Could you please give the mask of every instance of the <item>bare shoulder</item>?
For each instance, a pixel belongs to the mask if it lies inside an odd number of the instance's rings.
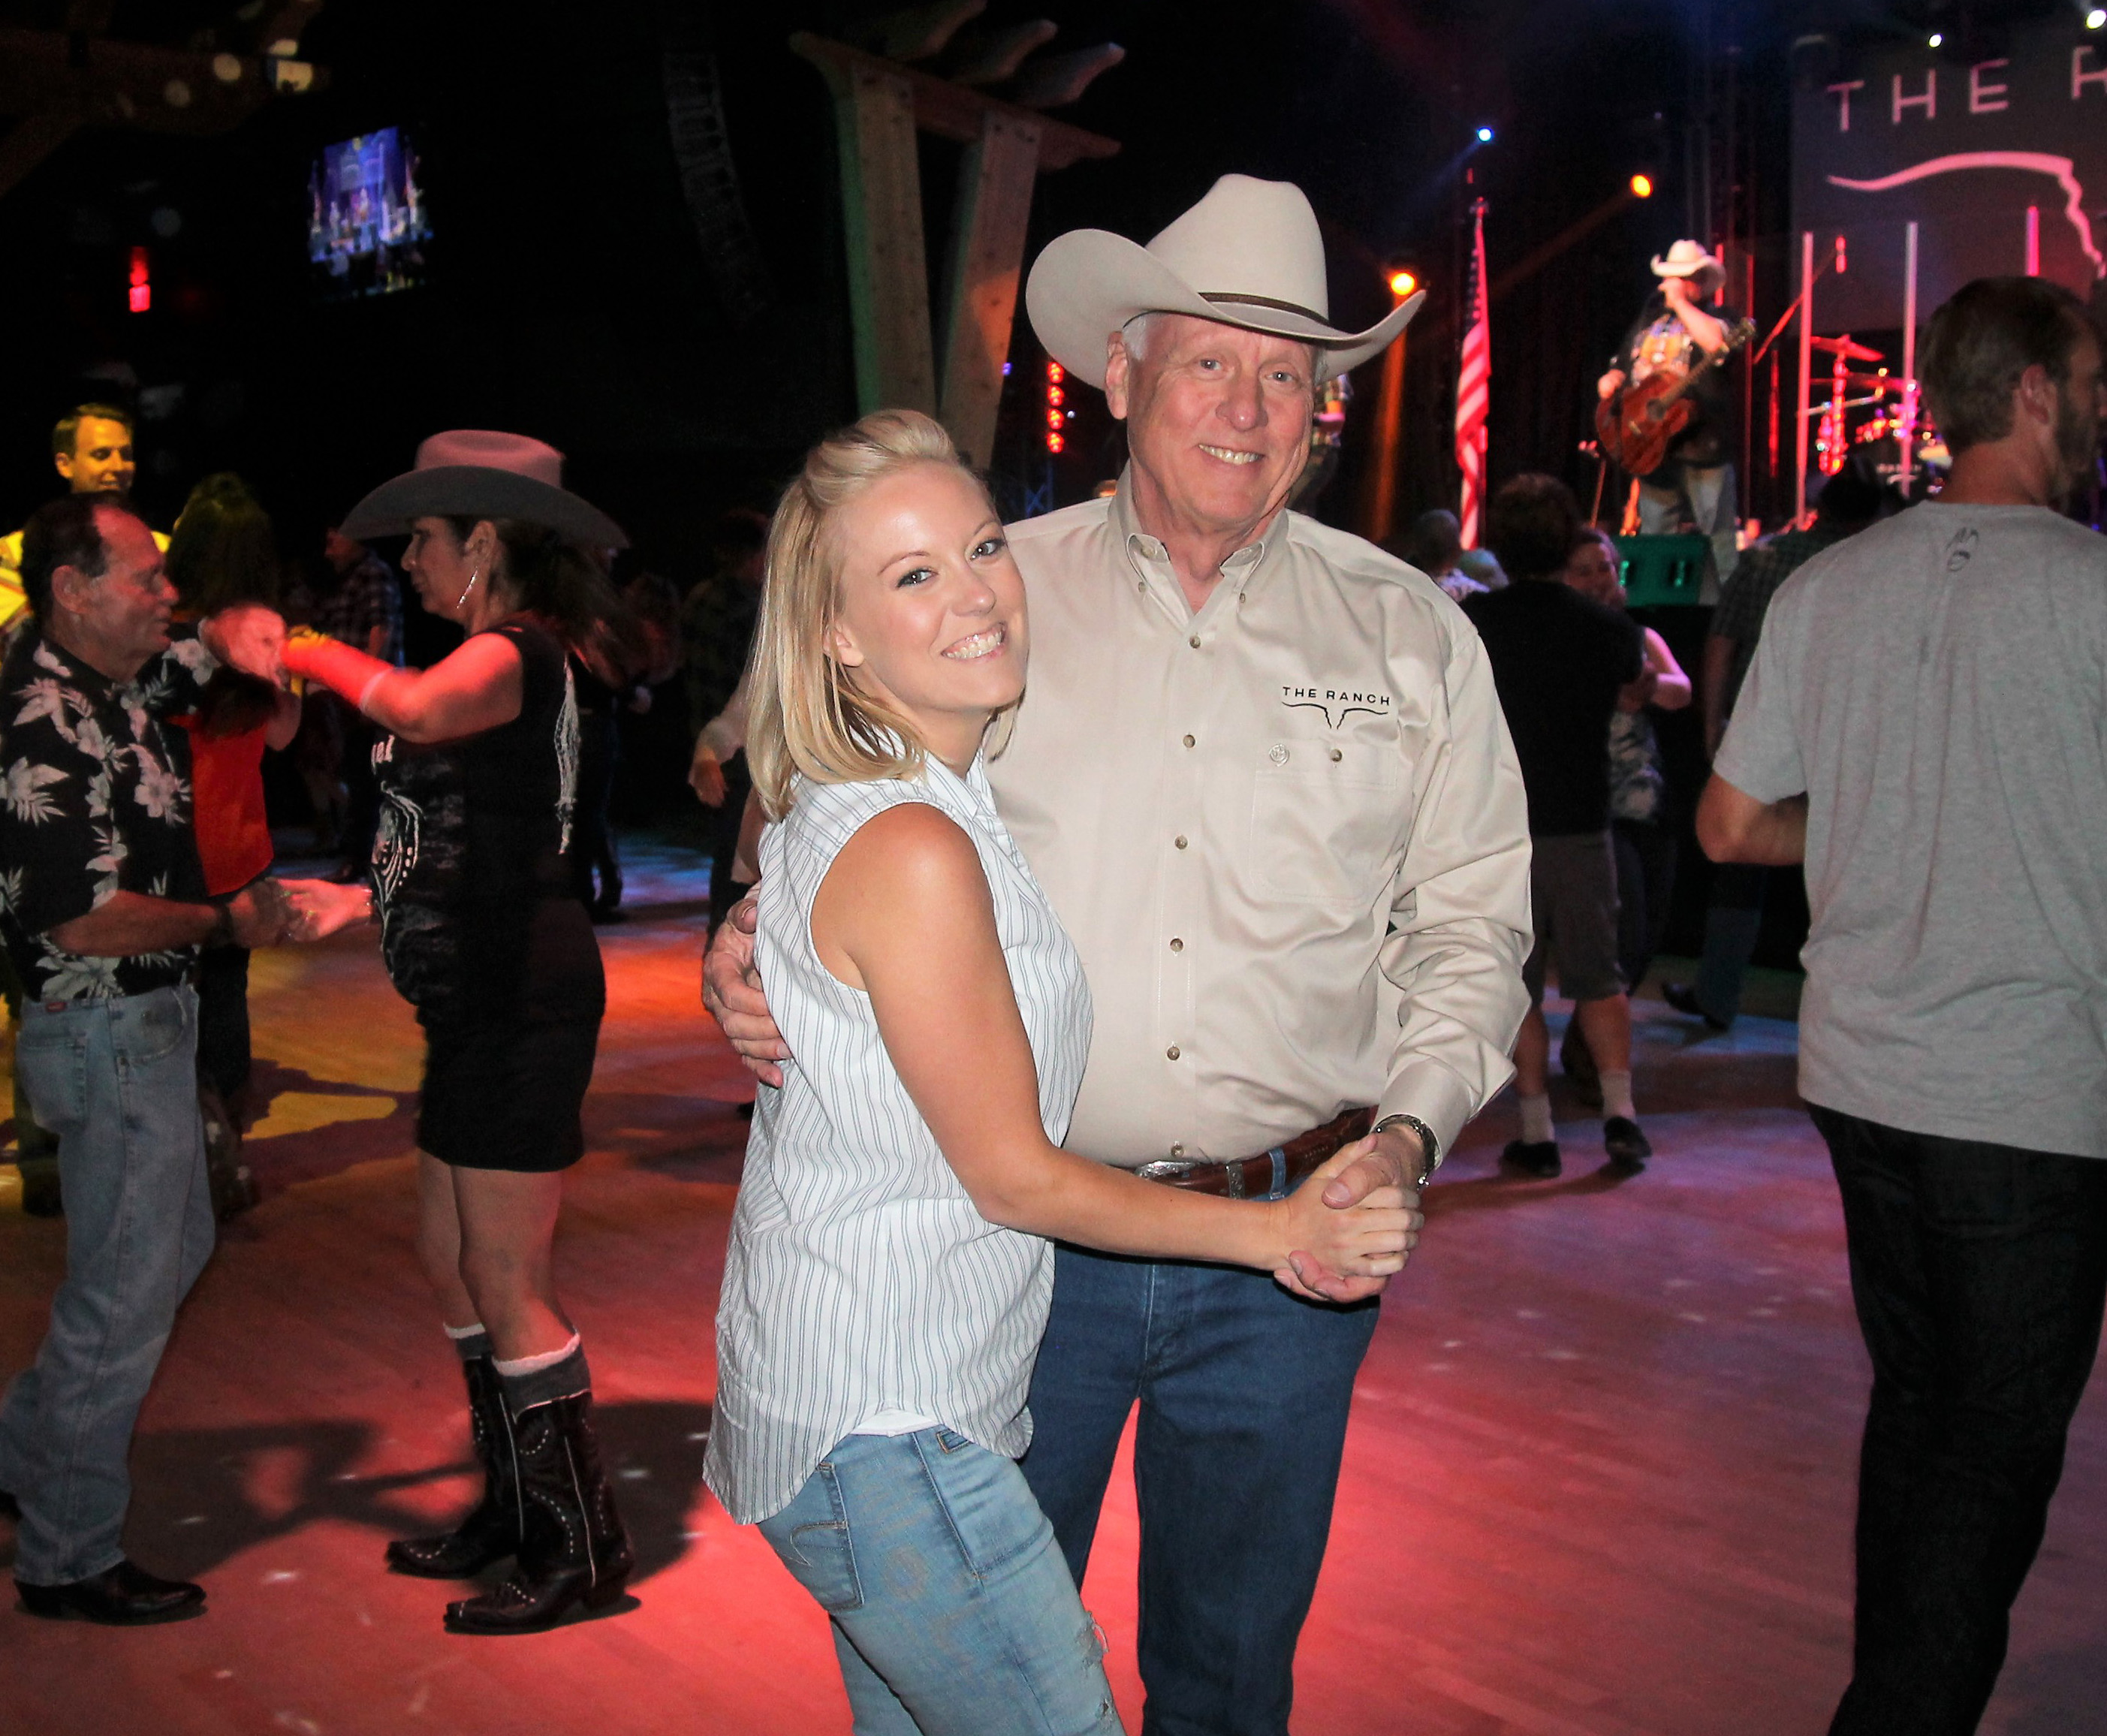
[[[930,803],[910,800],[890,807],[867,820],[841,848],[822,881],[811,908],[811,938],[820,960],[837,978],[856,988],[871,987],[874,971],[890,980],[922,974],[983,951],[995,933],[992,897],[973,842],[959,824]]]
[[[834,868],[884,895],[914,900],[950,900],[970,891],[985,901],[989,893],[977,851],[963,826],[929,802],[901,802],[866,821],[844,844],[836,858]]]

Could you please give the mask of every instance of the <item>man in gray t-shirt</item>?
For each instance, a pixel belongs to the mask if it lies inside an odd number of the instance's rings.
[[[2107,540],[2054,511],[2097,451],[2102,403],[2100,337],[2075,297],[2041,279],[1971,283],[1935,316],[1925,360],[1925,389],[1956,458],[1943,494],[1813,559],[1778,591],[1699,814],[1699,838],[1714,860],[1805,864],[1812,921],[1801,1019],[1800,1089],[1831,1150],[1843,1199],[1855,1302],[1876,1373],[1860,1471],[1855,1668],[1831,1733],[1973,1731],[2004,1659],[2009,1612],[2040,1541],[2069,1425],[2095,1359],[2107,1291]]]

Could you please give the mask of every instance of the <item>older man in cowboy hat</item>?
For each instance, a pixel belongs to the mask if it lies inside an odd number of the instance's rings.
[[[1508,1079],[1530,929],[1525,796],[1485,658],[1464,616],[1426,577],[1362,541],[1284,509],[1306,454],[1317,385],[1383,350],[1417,309],[1418,297],[1359,334],[1330,324],[1320,235],[1308,202],[1295,187],[1230,175],[1145,248],[1103,231],[1060,236],[1037,260],[1027,290],[1031,321],[1049,351],[1126,421],[1131,462],[1113,494],[1010,528],[1031,608],[1033,672],[1010,748],[991,770],[1004,816],[1083,954],[1097,1025],[1070,1144],[1168,1185],[1252,1197],[1281,1192],[1349,1142],[1364,1157],[1325,1197],[1343,1207],[1384,1181],[1421,1185],[1476,1109]],[[1120,1258],[1064,1248],[1029,1404],[1036,1432],[1022,1466],[1080,1582],[1122,1428],[1139,1399],[1136,1473],[1142,1513],[1140,1657],[1150,1732],[1280,1734],[1287,1728],[1295,1646],[1323,1558],[1354,1379],[1377,1321],[1377,1297],[1301,1262],[1304,1294],[1224,1268]],[[730,924],[708,970],[709,1001],[743,1053],[763,1064],[785,1053],[739,969],[748,949]]]
[[[1713,542],[1718,583],[1723,583],[1735,564],[1737,501],[1735,474],[1728,456],[1730,389],[1725,372],[1715,366],[1697,381],[1688,397],[1696,414],[1669,447],[1666,462],[1651,475],[1639,479],[1640,529],[1648,534],[1697,532]],[[1664,367],[1690,368],[1703,356],[1723,357],[1732,342],[1731,309],[1707,310],[1701,304],[1717,292],[1725,281],[1725,267],[1700,243],[1684,238],[1650,263],[1660,286],[1647,301],[1597,389],[1603,398]]]

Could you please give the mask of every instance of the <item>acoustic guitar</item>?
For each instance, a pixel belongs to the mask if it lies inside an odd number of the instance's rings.
[[[1595,424],[1602,451],[1630,474],[1644,477],[1661,468],[1669,445],[1692,420],[1696,408],[1687,395],[1708,371],[1745,346],[1757,331],[1754,321],[1744,317],[1728,331],[1727,347],[1715,353],[1707,353],[1689,367],[1664,366],[1598,403]]]

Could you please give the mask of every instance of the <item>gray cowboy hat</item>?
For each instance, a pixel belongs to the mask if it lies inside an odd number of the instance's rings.
[[[1316,218],[1305,196],[1293,184],[1232,174],[1220,178],[1204,198],[1143,246],[1109,232],[1087,228],[1059,236],[1042,250],[1032,268],[1025,294],[1031,325],[1049,353],[1074,376],[1101,388],[1104,382],[1107,335],[1146,313],[1171,312],[1314,344],[1321,352],[1320,375],[1324,380],[1345,372],[1383,351],[1418,312],[1426,294],[1417,293],[1363,332],[1346,334],[1331,325],[1323,243]]]
[[[599,510],[561,487],[563,455],[552,447],[528,437],[491,430],[462,430],[438,433],[420,443],[413,470],[382,483],[355,505],[338,528],[353,540],[408,533],[416,518],[433,515],[516,519],[546,527],[587,547],[627,548],[629,542],[621,528]]]

